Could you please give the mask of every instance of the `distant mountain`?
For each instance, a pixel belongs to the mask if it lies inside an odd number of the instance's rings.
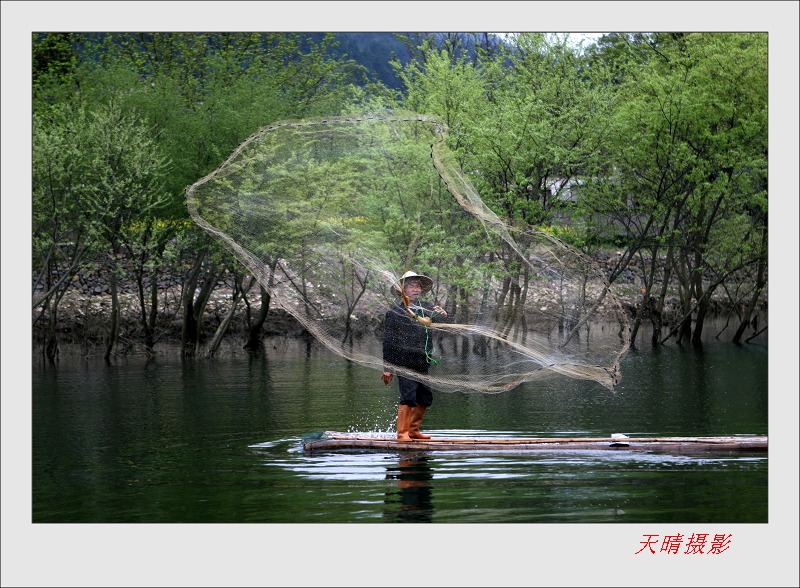
[[[394,54],[402,63],[408,63],[410,59],[408,48],[405,44],[398,40],[396,35],[405,33],[375,32],[356,32],[352,33],[336,33],[335,37],[338,45],[331,53],[335,57],[346,57],[365,67],[371,80],[381,82],[390,88],[398,89],[402,86],[389,62]],[[324,33],[309,33],[308,35],[313,42],[318,43],[324,38]]]
[[[439,45],[456,38],[460,39],[470,57],[475,55],[472,38],[467,33],[427,33],[377,32],[353,32],[349,33],[335,33],[335,39],[339,45],[330,53],[337,57],[345,56],[365,67],[371,80],[381,82],[388,87],[394,89],[401,89],[401,83],[389,63],[393,55],[403,64],[407,64],[411,59],[411,48],[397,37],[408,37],[412,43],[412,47],[419,45],[424,37],[429,36],[435,37]],[[492,34],[482,40],[493,45],[501,43],[500,38]],[[324,38],[324,32],[307,34],[316,44]]]

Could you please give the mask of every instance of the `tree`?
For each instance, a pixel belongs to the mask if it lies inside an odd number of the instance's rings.
[[[43,55],[57,47],[56,57],[38,67],[38,71],[70,71],[72,76],[61,75],[62,100],[73,100],[83,104],[87,111],[99,111],[105,104],[114,103],[120,111],[138,113],[140,121],[145,121],[160,153],[172,162],[171,173],[161,178],[165,198],[157,217],[142,210],[137,222],[124,222],[128,229],[118,234],[112,248],[126,255],[139,292],[139,321],[144,331],[145,347],[150,354],[155,341],[157,276],[164,266],[164,256],[171,244],[199,242],[201,229],[189,222],[184,201],[185,188],[220,164],[237,145],[255,130],[275,120],[321,112],[332,114],[353,96],[363,96],[363,90],[356,91],[352,83],[364,71],[343,59],[330,59],[327,54],[334,37],[327,34],[319,44],[306,43],[300,34],[190,33],[117,33],[107,34],[67,35],[39,40],[38,53]],[[202,336],[196,314],[206,307],[202,299],[184,301],[193,309],[184,319],[190,323],[183,330],[194,350]],[[211,257],[219,254],[217,243],[204,242]],[[188,272],[202,281],[203,270],[195,273],[191,267]],[[194,298],[195,290],[184,290],[184,297]],[[207,277],[211,288],[215,282],[213,270]],[[180,251],[174,251],[175,259],[185,259]],[[202,264],[207,255],[199,255],[197,262]],[[68,64],[71,69],[57,68],[60,63]]]
[[[469,51],[452,49],[459,37],[448,38],[445,48],[440,50],[429,44],[423,44],[420,58],[408,66],[401,76],[408,88],[408,99],[411,107],[441,116],[448,124],[448,142],[461,169],[468,170],[469,178],[488,207],[520,232],[566,222],[573,203],[573,191],[581,179],[596,169],[596,153],[604,140],[613,94],[603,83],[604,69],[598,65],[589,70],[575,48],[564,39],[548,38],[542,34],[521,34],[510,38],[501,46],[480,47],[472,61],[465,58]],[[504,289],[497,312],[504,313],[507,329],[525,319],[521,313],[532,276],[513,251],[500,246],[494,254],[480,262],[489,273],[497,262],[507,265]],[[466,279],[461,296],[476,290]]]
[[[134,221],[147,218],[164,205],[163,180],[168,170],[167,161],[160,153],[146,126],[132,113],[124,112],[114,103],[91,112],[82,106],[54,108],[50,117],[38,114],[34,118],[34,237],[42,271],[36,284],[48,284],[41,296],[35,298],[34,306],[49,306],[51,339],[48,345],[48,357],[54,359],[54,329],[58,303],[87,255],[102,256],[109,269],[112,299],[111,324],[105,352],[106,359],[110,356],[118,335],[119,317],[118,283],[124,269],[119,260],[126,232],[134,230]],[[50,283],[54,275],[58,277],[56,283]]]
[[[714,290],[745,268],[764,261],[758,239],[762,231],[742,229],[748,222],[762,224],[766,215],[766,39],[764,35],[726,34],[655,35],[642,37],[634,50],[649,57],[632,60],[643,63],[640,67],[627,69],[613,123],[614,142],[606,155],[610,163],[607,175],[597,174],[586,193],[587,205],[612,216],[630,239],[625,263],[638,252],[647,251],[649,267],[641,276],[643,287],[642,308],[648,310],[653,326],[653,344],[662,343],[671,336],[699,341]],[[677,319],[666,337],[661,337],[664,303],[674,276],[680,303]],[[752,245],[743,248],[734,243],[744,235],[753,235]]]
[[[69,107],[60,106],[53,108],[49,116],[33,114],[32,180],[33,294],[33,308],[42,308],[34,323],[46,317],[47,323],[44,347],[45,357],[54,362],[58,355],[58,342],[56,330],[59,304],[81,266],[89,255],[96,241],[96,236],[84,219],[90,218],[89,187],[82,181],[86,163],[83,154],[83,137],[81,130],[86,123],[84,111],[73,113]]]
[[[72,100],[77,85],[76,70],[80,61],[76,47],[83,37],[79,34],[73,33],[46,33],[44,34],[34,34],[32,50],[32,76],[33,100],[34,112],[43,106],[46,108],[58,103]]]
[[[120,311],[118,289],[120,279],[126,276],[121,259],[126,236],[133,232],[151,233],[147,220],[157,214],[167,201],[163,188],[164,179],[170,167],[151,134],[149,127],[139,119],[136,112],[123,111],[118,105],[112,103],[90,114],[89,127],[84,131],[91,141],[91,148],[84,154],[88,159],[90,167],[84,179],[90,187],[92,218],[99,240],[104,243],[110,277],[111,297],[111,324],[104,357],[109,360],[118,337]]]

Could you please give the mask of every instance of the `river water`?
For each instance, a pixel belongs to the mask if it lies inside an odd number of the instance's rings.
[[[627,451],[447,452],[337,451],[306,453],[302,443],[326,430],[392,432],[396,413],[396,382],[385,388],[378,372],[343,360],[315,343],[283,338],[269,341],[265,356],[254,358],[234,350],[213,361],[183,362],[169,352],[151,362],[137,356],[105,364],[100,357],[66,353],[55,367],[34,356],[32,376],[31,520],[35,528],[55,523],[156,525],[186,523],[203,530],[209,524],[279,524],[278,538],[291,535],[299,548],[334,549],[342,524],[360,534],[385,523],[433,523],[410,533],[432,537],[455,524],[476,524],[508,538],[504,547],[512,549],[515,527],[538,529],[526,538],[535,544],[575,524],[629,529],[614,552],[633,556],[648,533],[703,534],[721,539],[744,526],[767,524],[771,518],[767,453],[681,455]],[[765,340],[741,346],[711,342],[700,348],[672,346],[632,351],[623,360],[621,385],[613,392],[592,383],[566,379],[538,385],[528,384],[502,394],[438,393],[422,427],[432,435],[581,436],[687,436],[768,435],[768,348]],[[390,541],[400,528],[377,535]]]

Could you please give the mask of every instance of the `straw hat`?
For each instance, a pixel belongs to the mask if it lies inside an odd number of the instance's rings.
[[[412,271],[407,271],[402,276],[398,284],[394,284],[391,286],[391,290],[394,294],[399,295],[402,293],[403,286],[406,279],[414,278],[419,280],[422,288],[422,293],[427,293],[432,289],[433,283],[432,279],[424,275],[418,274]]]

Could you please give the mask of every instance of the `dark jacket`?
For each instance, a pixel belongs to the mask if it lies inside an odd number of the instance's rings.
[[[395,365],[409,368],[427,374],[429,366],[427,355],[433,352],[432,332],[409,315],[403,303],[399,303],[386,313],[383,343],[383,357],[386,371],[393,371],[390,366]],[[429,303],[419,302],[411,308],[417,315],[431,317],[433,322],[442,322],[445,317],[437,317]]]

